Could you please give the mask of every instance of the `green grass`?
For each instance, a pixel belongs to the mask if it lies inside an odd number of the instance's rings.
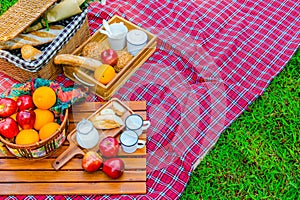
[[[0,16],[9,8],[17,2],[19,0],[0,0]]]
[[[299,99],[300,91],[300,48],[298,50],[287,65],[279,75],[275,77],[262,96],[257,99],[250,107],[250,111],[246,111],[222,133],[216,145],[198,166],[193,173],[181,199],[276,199],[300,199],[300,121],[300,97]]]

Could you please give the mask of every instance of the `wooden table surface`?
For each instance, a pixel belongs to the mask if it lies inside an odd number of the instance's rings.
[[[119,179],[112,179],[108,177],[100,170],[93,173],[88,173],[83,170],[81,166],[82,156],[75,156],[59,170],[55,170],[52,165],[56,158],[68,148],[69,142],[66,140],[62,146],[48,158],[37,160],[27,160],[15,158],[3,145],[1,149],[6,151],[6,153],[0,151],[0,195],[49,195],[54,194],[61,195],[65,194],[68,195],[75,194],[79,195],[98,194],[142,194],[146,193],[146,146],[132,154],[126,154],[120,149],[119,156],[125,163],[125,172]],[[79,105],[74,105],[70,111],[69,120],[68,133],[74,129],[77,122],[84,118],[86,118],[100,108],[103,102],[87,102]],[[146,120],[146,102],[142,101],[132,101],[128,102],[122,102],[126,105],[133,111],[139,114]],[[146,133],[144,132],[139,138],[146,140]]]

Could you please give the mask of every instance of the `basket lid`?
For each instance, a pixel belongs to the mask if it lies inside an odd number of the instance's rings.
[[[20,0],[16,3],[0,16],[0,42],[4,42],[15,37],[29,26],[45,12],[48,8],[54,4],[57,0],[41,0],[37,2],[36,0]]]

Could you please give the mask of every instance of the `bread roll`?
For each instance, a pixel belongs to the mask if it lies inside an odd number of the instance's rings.
[[[116,72],[120,72],[127,64],[133,57],[129,52],[125,51],[120,51],[116,52],[118,53],[118,59],[117,63],[114,67],[116,71]]]
[[[90,42],[84,46],[82,52],[82,56],[91,58],[101,61],[101,52],[107,49],[109,47],[104,46],[102,43],[98,42]]]
[[[42,56],[43,52],[37,49],[30,45],[24,45],[21,49],[21,54],[23,59],[27,61],[31,61],[37,59],[41,54]]]

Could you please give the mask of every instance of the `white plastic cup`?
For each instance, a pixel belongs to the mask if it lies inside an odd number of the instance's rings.
[[[100,138],[98,132],[90,121],[86,119],[83,119],[77,124],[76,129],[77,130],[76,135],[76,140],[79,145],[83,148],[89,149],[94,147],[98,143]]]
[[[120,140],[121,146],[124,152],[129,153],[134,153],[136,150],[144,147],[146,143],[144,140],[139,140],[138,137],[137,133],[133,131],[129,130],[125,130],[120,136]]]
[[[109,42],[111,48],[115,50],[121,50],[125,48],[126,46],[126,36],[128,32],[128,30],[126,26],[122,22],[120,23],[114,23],[110,25],[109,25],[112,35],[111,34],[108,38]]]
[[[136,132],[139,137],[145,129],[146,131],[150,126],[150,121],[144,121],[142,117],[140,115],[136,114],[130,114],[125,120],[125,125],[127,130],[130,130]]]
[[[146,46],[148,38],[147,34],[143,31],[141,30],[135,29],[128,32],[126,37],[127,39],[127,47],[128,51],[131,55],[135,56]]]

